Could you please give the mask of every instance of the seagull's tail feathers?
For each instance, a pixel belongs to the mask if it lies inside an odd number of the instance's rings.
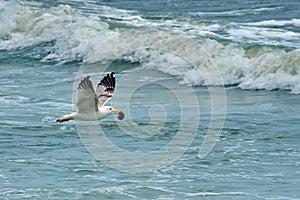
[[[60,123],[65,122],[70,120],[74,120],[74,116],[72,112],[71,114],[65,115],[55,121]]]

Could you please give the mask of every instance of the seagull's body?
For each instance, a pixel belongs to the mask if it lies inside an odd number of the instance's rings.
[[[113,71],[111,74],[107,74],[100,82],[94,90],[92,83],[89,76],[85,77],[79,84],[76,95],[76,105],[77,111],[63,116],[56,121],[59,122],[63,122],[71,120],[90,121],[100,120],[106,118],[110,113],[118,114],[118,117],[121,121],[124,117],[124,112],[117,110],[110,106],[105,106],[106,103],[112,98],[115,87],[115,74]]]

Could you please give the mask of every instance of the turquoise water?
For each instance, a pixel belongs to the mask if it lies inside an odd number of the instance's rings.
[[[87,1],[83,3],[79,1],[0,1],[0,86],[0,199],[240,199],[300,199],[299,160],[300,81],[299,20],[298,13],[299,1],[251,1],[247,3],[239,1],[160,1]],[[108,39],[119,35],[126,38],[126,31],[135,29],[144,30],[155,29],[174,36],[183,34],[200,45],[205,53],[214,60],[223,81],[215,79],[216,72],[214,67],[197,68],[172,52],[180,52],[178,45],[168,52],[161,49],[140,49],[117,58],[106,70],[99,62],[92,63],[90,74],[95,85],[105,71],[115,71],[117,75],[117,90],[111,104],[125,112],[126,117],[124,122],[117,120],[115,115],[96,123],[112,143],[128,152],[135,152],[137,157],[123,156],[104,148],[104,138],[91,141],[100,149],[100,154],[91,152],[79,130],[80,124],[70,122],[58,124],[54,121],[62,115],[73,111],[73,89],[84,75],[83,71],[91,65],[85,63],[91,60],[91,51],[99,47],[102,52],[108,52],[112,48],[101,49]],[[214,115],[213,97],[223,106],[222,92],[211,97],[213,91],[222,91],[224,87],[226,95],[225,121],[215,145],[204,159],[198,156],[208,130],[215,128],[210,126],[211,118],[215,116],[217,121],[222,122],[222,112]],[[177,138],[181,140],[167,153],[152,156],[152,152],[159,151]],[[157,36],[150,34],[141,44],[157,44]],[[96,124],[85,124],[85,130],[93,129]],[[132,41],[127,41],[120,46],[126,49]],[[140,38],[137,32],[131,32],[135,38]],[[189,56],[196,52],[187,49]],[[183,154],[173,158],[182,149]],[[95,53],[96,60],[102,56]],[[153,163],[158,166],[150,169]]]

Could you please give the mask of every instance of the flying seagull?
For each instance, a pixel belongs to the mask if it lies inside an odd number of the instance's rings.
[[[76,104],[77,112],[75,112],[65,115],[55,121],[58,122],[65,122],[71,120],[91,121],[100,120],[106,118],[109,114],[113,113],[114,114],[118,114],[118,119],[123,120],[125,115],[121,110],[117,110],[110,106],[104,106],[112,97],[114,92],[115,86],[115,74],[116,73],[112,72],[103,77],[103,78],[94,90],[93,85],[90,79],[90,76],[85,77],[79,84],[76,95]]]

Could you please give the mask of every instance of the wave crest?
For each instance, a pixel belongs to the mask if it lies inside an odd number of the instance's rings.
[[[0,50],[8,50],[33,46],[39,46],[33,50],[42,57],[40,61],[56,61],[65,62],[84,59],[97,45],[114,35],[119,35],[124,28],[122,23],[129,24],[145,29],[150,29],[163,24],[163,30],[174,34],[174,29],[168,29],[168,22],[172,28],[174,21],[160,21],[155,24],[150,19],[146,20],[137,15],[139,13],[123,10],[119,10],[108,7],[102,7],[98,12],[84,13],[67,5],[60,5],[47,8],[37,8],[22,5],[17,1],[1,1],[0,6]],[[201,45],[203,50],[211,57],[219,68],[225,85],[234,85],[244,89],[266,89],[271,90],[275,89],[288,90],[296,94],[300,94],[300,51],[297,46],[286,48],[279,46],[268,46],[263,44],[251,43],[250,48],[248,43],[237,43],[227,40],[223,44],[219,41],[224,41],[222,37],[218,38],[218,35],[214,35],[213,39],[208,39],[206,32],[214,32],[224,28],[222,24],[206,27],[205,35],[200,31],[192,32],[187,31],[182,33],[190,34]],[[157,70],[177,77],[182,84],[201,85],[220,85],[221,83],[214,81],[215,73],[212,69],[201,66],[194,68],[184,61],[173,56],[165,52],[154,51],[143,51],[135,52],[131,55],[126,57],[131,61],[139,62],[145,67],[149,67]],[[243,29],[243,31],[248,30],[249,26],[265,26],[277,24],[278,25],[292,25],[298,27],[299,23],[298,18],[293,20],[277,21],[266,21],[249,24],[244,24],[248,29]],[[209,83],[205,83],[202,77],[196,76],[195,70],[205,73],[206,77],[210,77]],[[174,27],[181,28],[193,26],[192,24],[178,24]],[[47,43],[45,53],[41,47],[42,43]],[[297,35],[292,34],[289,41],[293,41]],[[113,17],[118,13],[122,13],[119,18]],[[232,31],[239,37],[240,32]],[[233,29],[229,27],[228,33]],[[246,34],[241,34],[244,39]],[[284,32],[289,35],[292,32]],[[151,42],[151,38],[148,38],[149,42]],[[257,38],[255,34],[253,37]]]
[[[4,27],[4,31],[0,32],[0,49],[4,50],[27,47],[37,45],[44,42],[52,42],[52,46],[49,47],[48,52],[49,52],[43,59],[43,61],[52,60],[63,60],[68,61],[84,57],[93,47],[93,43],[98,43],[106,36],[110,34],[109,27],[107,23],[101,21],[97,16],[85,15],[76,11],[68,5],[60,5],[56,7],[44,8],[37,10],[20,5],[18,2],[13,1],[9,2],[2,2],[0,6],[0,19],[9,19],[8,21],[2,20],[0,26]]]

